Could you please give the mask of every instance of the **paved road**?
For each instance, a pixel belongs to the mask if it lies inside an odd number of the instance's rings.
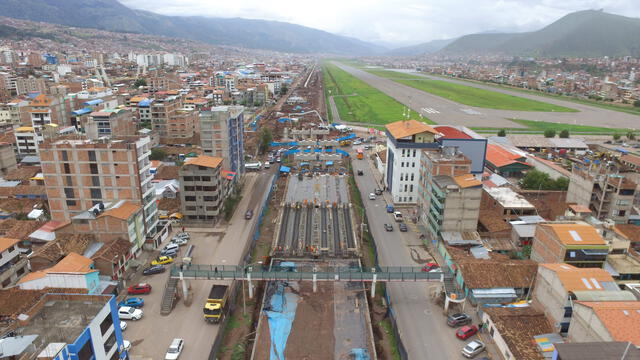
[[[219,330],[219,326],[203,322],[202,306],[214,281],[199,280],[190,282],[193,295],[192,304],[188,307],[182,302],[178,303],[170,315],[160,316],[160,303],[168,272],[163,274],[146,277],[141,281],[149,282],[153,288],[152,293],[145,296],[144,318],[138,322],[128,321],[128,328],[124,333],[124,338],[132,342],[131,359],[163,359],[166,350],[172,338],[180,337],[185,339],[185,348],[181,358],[188,359],[206,359],[209,354],[213,341]],[[236,264],[240,262],[243,249],[252,236],[251,229],[258,217],[254,216],[252,220],[244,220],[245,210],[252,208],[257,215],[258,199],[262,198],[271,183],[270,179],[274,174],[273,170],[247,174],[242,199],[230,223],[226,228],[222,227],[209,230],[201,229],[190,232],[193,238],[191,244],[196,244],[194,262],[204,264]]]
[[[423,360],[439,360],[464,359],[460,351],[465,342],[458,340],[455,336],[455,330],[447,326],[442,308],[433,303],[430,297],[431,290],[440,284],[408,283],[388,283],[387,288],[390,293],[392,305],[396,312],[401,339],[407,350],[410,359]],[[415,261],[416,255],[415,250],[420,250],[421,242],[413,231],[403,233],[398,231],[397,225],[386,211],[386,203],[381,195],[375,200],[368,200],[368,194],[378,187],[374,177],[372,168],[367,160],[354,160],[352,164],[355,172],[360,169],[364,171],[364,176],[356,176],[356,182],[364,200],[371,233],[375,240],[378,251],[380,265],[407,266],[415,266],[428,261],[424,255],[420,255],[421,261]],[[394,228],[394,232],[386,232],[383,227],[383,223],[392,223]]]
[[[553,112],[540,112],[518,111],[487,109],[463,105],[396,82],[338,62],[333,63],[339,67],[411,108],[439,124],[461,125],[471,127],[521,127],[520,125],[508,120],[510,118],[572,124],[610,127],[615,128],[640,128],[640,116],[581,104],[503,89],[497,89],[487,85],[475,84],[453,79],[443,79],[413,72],[418,77],[432,78],[490,90],[576,109],[580,111],[575,113]]]

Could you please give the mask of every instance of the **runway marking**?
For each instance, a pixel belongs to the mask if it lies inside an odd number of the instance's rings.
[[[468,109],[459,109],[463,112],[470,115],[481,115],[481,113],[475,110],[466,108]]]
[[[428,113],[432,114],[436,114],[441,113],[435,109],[431,108],[421,108],[422,111]]]

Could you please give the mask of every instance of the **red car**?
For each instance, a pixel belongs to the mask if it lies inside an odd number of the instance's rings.
[[[145,283],[142,283],[128,287],[128,293],[129,295],[140,294],[147,294],[151,292],[151,285]]]
[[[478,332],[478,327],[475,325],[468,325],[460,328],[456,331],[456,337],[462,340],[465,340],[474,335]]]
[[[439,268],[439,265],[431,262],[424,265],[421,270],[423,272],[429,272],[431,271]]]

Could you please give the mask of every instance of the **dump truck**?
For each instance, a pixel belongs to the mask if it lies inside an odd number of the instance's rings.
[[[225,315],[226,307],[229,294],[229,285],[213,285],[210,292],[203,309],[205,322],[214,323],[219,323]]]

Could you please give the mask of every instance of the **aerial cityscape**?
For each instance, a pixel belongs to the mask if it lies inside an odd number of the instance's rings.
[[[545,1],[401,0],[394,2],[328,2],[301,4],[281,0],[228,2],[145,0],[0,0],[0,359],[15,360],[452,360],[640,360],[640,4],[633,0],[552,2]]]

